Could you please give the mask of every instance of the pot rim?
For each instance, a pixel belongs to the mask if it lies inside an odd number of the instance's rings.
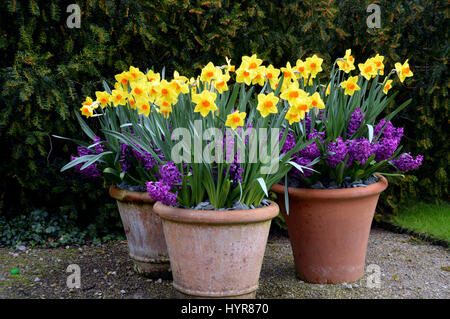
[[[346,198],[350,199],[355,198],[359,198],[376,195],[380,193],[386,189],[388,185],[387,179],[381,175],[377,174],[375,175],[381,179],[375,183],[365,187],[344,188],[338,189],[316,189],[304,188],[288,187],[288,194],[298,198],[317,199],[341,199]],[[285,186],[280,184],[275,184],[271,190],[278,194],[284,194]]]
[[[109,191],[110,196],[115,199],[119,201],[127,202],[146,203],[152,204],[156,202],[151,198],[147,192],[139,192],[126,190],[118,188],[118,187],[114,184],[110,186]]]
[[[253,209],[245,210],[230,210],[226,211],[208,210],[197,210],[168,206],[158,201],[154,206],[154,212],[163,219],[181,223],[197,224],[220,225],[243,224],[262,222],[272,219],[278,215],[280,210],[278,204],[273,201],[269,200],[270,205]]]

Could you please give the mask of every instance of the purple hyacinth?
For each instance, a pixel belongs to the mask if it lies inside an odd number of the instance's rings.
[[[121,154],[119,160],[119,161],[121,165],[121,172],[125,172],[129,170],[127,169],[130,169],[131,165],[128,159],[126,158],[131,154],[127,145],[123,143],[121,143],[120,146],[120,150]]]
[[[306,132],[304,133],[308,134],[310,132],[311,128],[311,116],[308,114],[306,114],[305,118],[300,121],[301,122],[298,124],[303,126],[303,120],[305,123],[305,130]]]
[[[292,132],[289,132],[286,137],[285,143],[284,144],[281,150],[281,153],[284,154],[291,150],[291,149],[295,147],[296,143],[294,135]],[[280,137],[279,139],[280,141],[283,135],[283,131],[281,134],[280,132]]]
[[[227,132],[224,139],[223,144],[225,147],[225,155],[224,153],[225,158],[227,161],[231,161],[231,157],[235,155],[235,142],[234,137],[232,134],[228,134],[228,132]]]
[[[392,163],[401,171],[406,171],[414,169],[422,165],[423,157],[422,155],[417,155],[416,158],[412,157],[410,153],[403,153],[398,159],[394,160],[392,160]]]
[[[231,162],[229,174],[230,172],[230,178],[233,182],[233,186],[235,187],[240,183],[242,183],[242,175],[244,171],[245,170],[241,167],[239,162],[238,161],[238,154],[236,154],[234,158],[234,160],[232,164]]]
[[[76,171],[77,170],[86,177],[91,178],[96,178],[101,176],[101,171],[97,168],[97,164],[95,163],[81,170],[81,167],[86,163],[81,163],[76,165],[75,166]],[[75,160],[80,157],[87,155],[95,155],[94,151],[86,147],[80,146],[76,148],[78,152],[78,157],[71,156],[71,161]]]
[[[100,137],[96,136],[95,136],[93,141],[95,145],[96,144],[98,144],[94,146],[95,153],[98,154],[103,153],[104,151],[104,147],[101,143],[102,141]]]
[[[348,138],[352,137],[355,132],[360,128],[362,120],[364,117],[365,116],[364,113],[362,113],[360,108],[356,108],[354,112],[351,114],[351,118],[348,125],[347,132],[347,136]]]
[[[177,190],[175,193],[171,193],[171,186],[167,185],[160,181],[156,182],[150,181],[152,182],[146,182],[147,191],[149,195],[153,200],[162,202],[163,204],[171,206],[177,206],[177,202],[176,199],[178,194]]]
[[[388,122],[379,139],[378,143],[374,143],[373,148],[376,155],[375,160],[380,161],[390,158],[395,152],[400,144],[403,134],[403,128],[395,128],[390,121]],[[382,128],[387,122],[383,119],[375,126],[374,132],[375,136],[378,136]]]
[[[182,184],[183,176],[179,171],[177,167],[174,162],[167,162],[167,163],[161,166],[159,170],[160,178],[161,176],[161,181],[165,184],[170,186],[171,187],[178,184]]]
[[[349,159],[348,164],[349,162],[350,166],[353,161],[357,161],[364,165],[367,160],[373,153],[372,145],[371,144],[368,139],[364,138],[359,138],[361,139],[353,140],[347,140],[349,153]]]
[[[299,151],[298,154],[301,157],[307,158],[311,160],[312,160],[320,156],[320,151],[318,147],[316,142],[313,142]]]
[[[307,177],[311,176],[312,172],[311,171],[307,169],[303,169],[303,175],[297,168],[293,167],[291,171],[290,171],[292,176],[296,178]],[[303,157],[296,155],[294,155],[292,159],[292,161],[302,166],[306,166],[310,167],[311,166],[307,165],[311,163],[311,159]]]
[[[381,131],[383,127],[384,126],[386,127],[384,129],[381,136],[387,138],[392,138],[397,137],[403,135],[403,128],[398,128],[398,129],[393,126],[392,122],[389,121],[386,126],[385,125],[387,120],[383,119],[375,126],[374,131],[374,136],[377,137]]]
[[[320,132],[315,129],[311,129],[313,130],[309,133],[308,138],[309,140],[317,138],[323,143],[325,136],[325,132]]]
[[[136,144],[135,145],[139,148],[140,152],[134,148],[132,148],[132,150],[133,154],[136,159],[137,160],[142,163],[145,170],[149,170],[153,168],[157,163],[157,162],[152,155]]]
[[[90,155],[95,154],[93,153],[95,152],[90,149],[86,147],[82,146],[78,146],[77,149],[78,155],[79,157],[87,155]]]
[[[312,160],[320,156],[320,151],[316,142],[313,142],[298,152],[299,156],[307,158],[311,160]],[[325,137],[325,133],[323,132],[319,132],[314,129],[312,129],[312,130],[308,136],[308,140],[319,139],[322,144],[323,142]]]
[[[336,142],[333,142],[328,145],[327,151],[335,154],[329,154],[327,157],[327,161],[330,166],[334,168],[336,168],[338,164],[344,160],[348,152],[348,148],[347,143],[342,140],[342,137],[338,137]]]
[[[382,138],[379,143],[377,143],[373,144],[373,150],[376,155],[374,159],[378,162],[390,158],[394,153],[397,149],[399,145],[399,140],[395,138]]]

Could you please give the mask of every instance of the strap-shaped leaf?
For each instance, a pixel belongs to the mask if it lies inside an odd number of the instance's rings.
[[[368,132],[369,142],[372,142],[373,138],[373,136],[374,130],[372,125],[368,124],[366,124],[368,128]]]
[[[289,203],[288,186],[288,177],[286,173],[285,178],[284,186],[285,190],[284,194],[285,204],[286,214],[289,215]]]
[[[95,134],[86,123],[82,118],[80,114],[76,111],[75,110],[75,115],[77,118],[83,131],[87,136],[93,140],[94,140],[95,136],[96,136]]]
[[[84,156],[76,158],[75,160],[71,161],[64,166],[62,167],[60,171],[62,172],[79,164],[84,163],[88,161],[94,157],[94,155],[84,155]]]
[[[95,155],[80,168],[80,170],[83,170],[91,165],[102,158],[104,156],[112,153],[111,151],[107,151],[100,154]]]
[[[257,180],[259,183],[266,196],[268,196],[268,192],[265,180],[261,177],[260,177],[258,178],[257,179]]]

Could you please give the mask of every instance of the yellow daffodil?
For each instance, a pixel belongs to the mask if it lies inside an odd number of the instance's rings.
[[[377,53],[375,57],[371,58],[372,61],[375,65],[379,74],[380,75],[384,75],[384,63],[383,65],[384,56],[381,56]]]
[[[344,87],[345,91],[344,93],[347,95],[353,95],[355,91],[360,90],[360,88],[357,84],[358,80],[358,76],[352,76],[354,77],[350,77],[345,81],[344,81],[340,84],[343,89]]]
[[[215,67],[213,63],[211,62],[209,62],[202,70],[200,77],[200,80],[203,82],[208,82],[208,83],[215,79],[217,79],[221,72],[219,68]]]
[[[353,56],[351,54],[351,49],[347,49],[345,54],[344,59],[345,60],[349,63],[354,64],[355,61]]]
[[[126,103],[126,96],[127,94],[121,89],[116,89],[112,91],[111,100],[113,102],[114,106],[121,105],[125,105]]]
[[[410,68],[408,62],[408,58],[403,65],[400,63],[396,63],[395,66],[396,71],[399,78],[402,84],[406,77],[412,77],[413,75],[413,73]]]
[[[240,66],[236,71],[236,82],[239,83],[243,83],[243,81],[246,85],[250,85],[253,79],[256,75],[258,70],[254,69],[249,69],[249,67],[247,63],[243,62]]]
[[[204,117],[206,117],[210,111],[213,112],[217,110],[217,107],[215,103],[215,100],[217,96],[216,93],[213,93],[206,90],[205,90],[198,94],[194,94],[192,98],[192,102],[196,104],[196,106],[194,110],[194,112],[198,112]]]
[[[177,80],[183,82],[183,83],[187,83],[188,81],[187,77],[183,76],[182,76],[177,72],[179,71],[174,71],[173,78],[173,80]]]
[[[383,93],[385,94],[389,93],[388,92],[392,87],[392,81],[394,80],[389,80],[384,84],[383,89]]]
[[[140,98],[138,99],[136,99],[136,105],[138,110],[138,114],[143,114],[148,117],[148,116],[150,112],[150,105],[146,98]]]
[[[85,100],[82,104],[82,106],[89,106],[94,109],[98,107],[98,104],[92,105],[94,102],[88,95]]]
[[[152,71],[154,70],[149,70],[146,75],[149,82],[159,82],[160,80],[160,73],[156,73]]]
[[[246,116],[246,113],[244,112],[235,111],[234,113],[228,115],[227,118],[225,125],[232,128],[234,130],[238,127],[243,126],[244,124],[244,120]]]
[[[273,92],[272,92],[268,94],[259,94],[258,97],[258,101],[257,110],[260,112],[261,116],[265,118],[268,115],[272,113],[274,114],[278,113],[277,104],[279,102],[279,98],[275,96]]]
[[[159,96],[159,88],[160,82],[156,80],[153,81],[148,83],[148,96],[150,101],[152,102],[156,100]]]
[[[164,78],[157,87],[158,94],[157,99],[159,100],[168,102],[170,104],[176,104],[178,95],[173,85],[165,80]]]
[[[322,71],[322,67],[321,67],[323,60],[324,59],[317,57],[315,54],[311,57],[306,58],[305,63],[306,69],[311,76],[311,78],[315,78],[318,73]]]
[[[339,69],[345,72],[345,73],[349,73],[351,71],[355,69],[354,63],[354,59],[352,55],[351,54],[351,49],[347,49],[344,57],[343,58],[338,60],[337,62]]]
[[[271,88],[275,90],[276,83],[278,82],[280,73],[281,72],[279,69],[273,68],[275,67],[271,64],[267,67],[266,68],[266,77],[268,80],[270,84]]]
[[[355,68],[354,64],[352,64],[344,60],[338,60],[337,62],[339,69],[345,72],[345,73],[349,73],[351,71],[355,69]]]
[[[93,116],[93,107],[92,107],[89,105],[83,105],[80,109],[81,113],[88,118]]]
[[[311,106],[314,107],[318,109],[324,109],[325,107],[325,105],[318,92],[315,92],[311,97]]]
[[[354,63],[354,59],[352,55],[351,54],[351,49],[347,49],[344,58],[338,60],[337,62],[339,69],[345,72],[345,73],[349,73],[351,71],[355,69]]]
[[[109,94],[105,91],[96,91],[95,93],[96,97],[96,101],[100,104],[102,108],[106,107],[110,101],[110,94]]]
[[[185,94],[189,93],[189,89],[188,85],[181,80],[177,79],[173,79],[170,83],[174,89],[177,95],[177,96],[181,93]]]
[[[331,88],[329,83],[328,86],[327,85],[325,96],[328,96],[330,94]]]
[[[139,80],[141,81],[136,81],[130,82],[131,90],[131,94],[137,98],[135,99],[146,96],[148,92],[148,83],[147,81]]]
[[[143,78],[144,77],[144,73],[139,70],[139,68],[136,68],[132,66],[130,66],[129,71],[128,71],[131,77],[130,81],[137,81]]]
[[[252,85],[259,84],[260,86],[264,86],[266,79],[264,76],[266,71],[266,67],[264,66],[259,66],[256,70],[256,74],[252,81]]]
[[[309,76],[309,74],[306,68],[305,62],[300,59],[299,58],[296,62],[295,68],[298,72],[302,77],[307,79]]]
[[[287,82],[288,83],[297,79],[298,78],[295,73],[295,69],[292,68],[290,62],[287,62],[286,67],[282,67],[281,69],[281,73],[282,71],[284,76],[283,87],[285,82],[288,86]]]
[[[245,63],[248,65],[248,69],[252,70],[256,70],[262,63],[263,62],[262,59],[257,58],[257,55],[255,54],[254,53],[251,57],[247,56],[243,56],[242,59],[243,63]]]
[[[308,96],[306,92],[299,88],[299,84],[298,81],[294,81],[289,85],[288,89],[283,92],[280,96],[280,97],[288,102],[291,106],[294,105],[296,100],[300,98]]]
[[[228,59],[228,57],[225,57],[227,65],[227,71],[230,72],[235,72],[235,66],[233,65],[231,65],[231,59]]]
[[[158,106],[157,111],[162,114],[167,118],[169,114],[173,111],[172,106],[170,103],[164,100],[163,100],[160,99],[155,101],[155,105]]]
[[[192,94],[196,94],[197,92],[198,82],[195,78],[191,77],[189,81],[189,85],[191,89],[192,93]]]
[[[280,92],[283,93],[287,91],[289,87],[292,82],[288,79],[289,80],[284,80],[283,78],[282,88],[281,86]],[[276,90],[278,86],[280,81],[281,81],[281,77],[280,80],[279,78],[275,85],[274,90]]]
[[[137,103],[134,97],[130,95],[128,95],[127,98],[129,104],[132,109],[136,109],[136,103]]]
[[[361,73],[361,75],[363,75],[366,80],[369,80],[377,75],[377,68],[373,60],[369,59],[363,64],[358,64],[358,67]]]
[[[307,112],[299,112],[292,107],[291,107],[286,114],[285,119],[289,120],[288,121],[291,126],[294,122],[298,122],[305,117],[305,113]]]
[[[306,112],[311,108],[311,104],[312,102],[311,97],[306,94],[304,94],[299,98],[295,100],[291,106],[291,109],[299,113]]]
[[[227,82],[229,81],[230,77],[228,73],[228,72],[225,74],[221,74],[214,82],[214,86],[217,91],[221,94],[225,91],[229,90],[228,89],[228,85]]]
[[[130,73],[125,71],[121,73],[116,75],[115,76],[116,81],[120,83],[124,88],[128,86],[127,85],[131,79],[131,75],[129,74]]]

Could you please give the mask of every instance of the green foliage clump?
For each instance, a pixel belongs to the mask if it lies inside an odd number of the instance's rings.
[[[0,217],[0,245],[14,246],[21,245],[27,245],[45,247],[56,247],[61,245],[74,244],[85,244],[88,239],[95,244],[112,239],[123,239],[123,234],[111,232],[113,233],[102,234],[93,223],[81,230],[74,220],[65,215],[49,215],[46,211],[38,210],[34,210],[30,214],[17,216],[7,221],[4,217]]]
[[[381,8],[381,28],[368,29],[366,22],[368,5],[374,1],[330,0],[325,1],[267,0],[216,0],[212,1],[164,0],[79,1],[81,12],[81,28],[68,28],[66,7],[74,1],[54,0],[9,0],[0,2],[0,138],[2,151],[0,155],[0,208],[3,215],[19,215],[44,206],[49,213],[69,214],[86,225],[95,221],[100,228],[116,227],[119,223],[114,202],[108,197],[104,183],[83,180],[76,172],[61,174],[59,170],[75,151],[75,146],[54,138],[50,135],[81,137],[73,112],[78,110],[85,96],[102,89],[102,82],[133,65],[144,70],[153,66],[159,71],[164,65],[170,75],[175,69],[187,77],[198,74],[200,66],[212,61],[216,64],[225,63],[225,56],[231,57],[236,65],[236,57],[256,53],[267,62],[279,67],[286,61],[292,61],[316,53],[325,59],[325,65],[332,65],[331,57],[342,56],[349,47],[359,64],[376,53],[386,56],[386,66],[408,58],[414,76],[407,85],[399,88],[398,102],[413,98],[412,104],[397,116],[394,126],[405,126],[406,144],[404,150],[424,154],[423,166],[407,180],[393,181],[381,200],[394,209],[420,194],[421,199],[437,201],[448,196],[448,85],[448,26],[449,10],[446,0],[425,0],[375,1]]]

